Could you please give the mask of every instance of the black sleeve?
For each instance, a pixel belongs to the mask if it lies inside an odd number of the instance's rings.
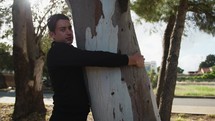
[[[53,45],[48,54],[47,60],[49,66],[55,65],[64,66],[69,66],[67,65],[74,66],[90,66],[109,67],[117,67],[121,66],[128,65],[128,56],[126,55],[117,54],[108,52],[98,51],[90,51],[82,50],[66,44],[62,43],[55,43],[57,44]]]

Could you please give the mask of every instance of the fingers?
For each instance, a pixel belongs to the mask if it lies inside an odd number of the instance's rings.
[[[133,65],[139,67],[144,67],[144,60],[145,60],[144,56],[139,53],[136,53],[130,56],[129,57],[129,61],[128,65]]]
[[[144,63],[145,59],[144,56],[139,53],[134,54],[137,56],[136,60],[137,58],[136,62],[136,66],[142,68],[140,67],[144,67]]]
[[[144,58],[142,58],[138,60],[136,66],[142,68],[140,67],[144,67]]]

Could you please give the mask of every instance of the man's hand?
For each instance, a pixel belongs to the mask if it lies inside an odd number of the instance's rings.
[[[136,53],[130,56],[129,57],[129,61],[128,65],[133,65],[139,67],[144,67],[144,62],[145,58],[143,57],[144,56],[139,53]]]

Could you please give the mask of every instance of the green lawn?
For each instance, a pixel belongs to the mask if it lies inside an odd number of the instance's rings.
[[[176,85],[175,94],[177,96],[215,96],[215,85]]]

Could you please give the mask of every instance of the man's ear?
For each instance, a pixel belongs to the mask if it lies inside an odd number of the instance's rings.
[[[49,36],[53,39],[55,38],[55,33],[53,32],[49,32]]]

